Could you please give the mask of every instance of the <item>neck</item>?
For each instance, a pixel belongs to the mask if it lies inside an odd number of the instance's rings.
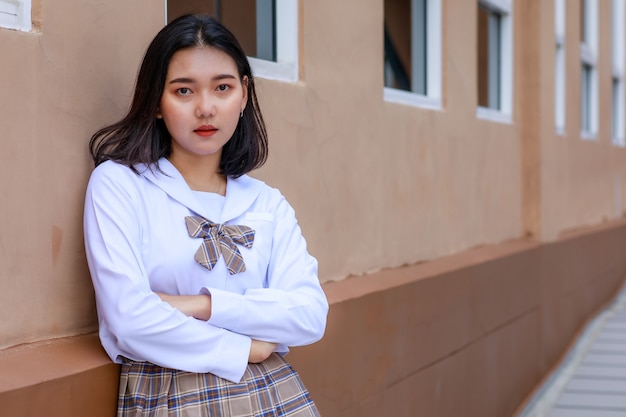
[[[219,174],[219,158],[193,158],[189,159],[172,154],[168,159],[177,169],[181,174],[191,189],[197,191],[210,192],[225,195],[226,187],[226,176]]]

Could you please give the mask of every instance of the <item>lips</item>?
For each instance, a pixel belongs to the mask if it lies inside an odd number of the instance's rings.
[[[218,130],[217,128],[211,125],[203,125],[194,130],[194,132],[198,135],[204,137],[208,137],[214,135]]]

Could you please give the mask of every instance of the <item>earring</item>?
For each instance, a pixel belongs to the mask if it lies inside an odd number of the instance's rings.
[[[244,117],[243,116],[243,109],[240,113],[240,118]]]

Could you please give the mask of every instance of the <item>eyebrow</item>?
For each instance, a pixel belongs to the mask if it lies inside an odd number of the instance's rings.
[[[169,81],[168,84],[183,83],[191,83],[195,82],[195,79],[186,77],[178,77],[180,78],[176,78]],[[220,74],[212,78],[212,81],[217,81],[225,79],[236,79],[236,77],[230,74]]]

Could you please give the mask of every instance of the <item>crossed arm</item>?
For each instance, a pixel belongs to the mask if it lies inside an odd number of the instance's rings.
[[[201,320],[208,321],[211,315],[211,296],[203,294],[199,295],[173,295],[157,292],[156,294],[163,300],[186,315]],[[278,344],[252,339],[248,362],[253,363],[258,363],[262,362],[269,357]]]

